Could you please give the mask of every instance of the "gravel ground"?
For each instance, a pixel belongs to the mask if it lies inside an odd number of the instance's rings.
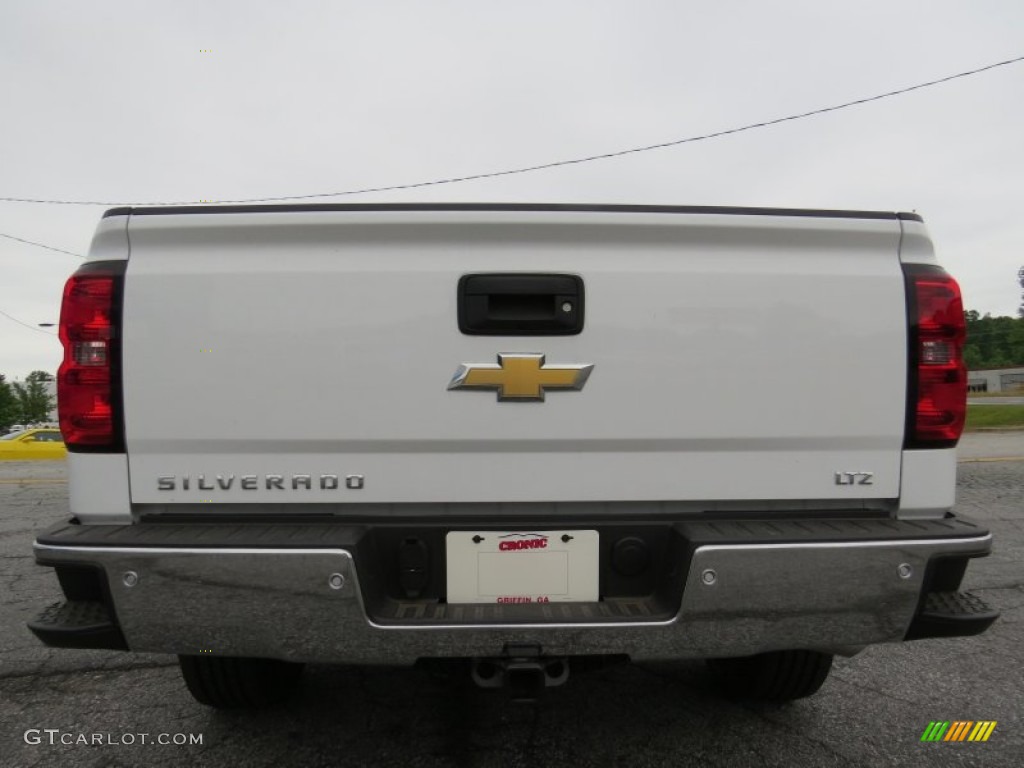
[[[195,703],[185,691],[173,659],[167,656],[44,648],[23,626],[42,607],[60,597],[52,571],[34,566],[30,547],[35,532],[67,516],[64,462],[0,463],[0,707],[0,764],[7,766],[339,765],[508,766],[560,765],[843,766],[1019,766],[1024,752],[1021,693],[1024,688],[1024,510],[1024,462],[1004,459],[1024,455],[1024,433],[969,435],[961,447],[959,512],[989,524],[996,538],[994,555],[971,564],[965,584],[1004,612],[1000,621],[980,637],[876,646],[851,659],[838,659],[828,683],[816,697],[782,706],[756,706],[724,700],[701,662],[626,665],[576,676],[535,705],[516,705],[467,685],[463,676],[437,669],[309,668],[301,694],[282,710],[251,715],[214,712]],[[921,733],[931,720],[998,720],[995,732],[987,743],[920,743]],[[202,745],[142,744],[140,734],[200,736]],[[59,729],[56,739],[134,740],[136,744],[49,744],[45,729]],[[39,729],[40,744],[25,743],[29,729]]]

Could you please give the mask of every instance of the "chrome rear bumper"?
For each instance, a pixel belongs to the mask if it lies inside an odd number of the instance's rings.
[[[690,557],[678,613],[665,619],[623,618],[597,620],[602,604],[533,606],[529,621],[512,606],[446,606],[431,617],[429,607],[411,611],[407,622],[376,622],[367,608],[353,552],[341,547],[83,546],[36,542],[36,559],[46,566],[91,566],[101,569],[113,614],[128,647],[134,651],[262,657],[315,662],[407,664],[424,657],[494,657],[509,645],[538,646],[546,656],[627,654],[635,660],[739,656],[794,647],[845,653],[870,644],[903,640],[920,608],[930,561],[943,557],[966,558],[988,554],[992,536],[980,530],[974,535],[866,540],[696,545]]]

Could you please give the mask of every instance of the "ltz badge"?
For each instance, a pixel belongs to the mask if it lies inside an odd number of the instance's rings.
[[[546,390],[582,390],[594,366],[590,364],[578,365],[547,365],[543,354],[498,354],[498,364],[464,364],[460,366],[448,386],[449,390],[466,389],[496,390],[498,401],[544,401]]]

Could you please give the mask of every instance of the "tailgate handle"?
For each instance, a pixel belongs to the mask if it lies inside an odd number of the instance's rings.
[[[573,335],[582,332],[584,315],[584,286],[580,276],[561,274],[473,274],[461,276],[458,287],[458,321],[460,332],[469,335]]]

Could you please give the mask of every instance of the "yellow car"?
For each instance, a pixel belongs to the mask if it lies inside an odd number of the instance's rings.
[[[35,428],[11,433],[0,437],[0,460],[42,460],[65,459],[67,452],[60,430],[51,428]]]

